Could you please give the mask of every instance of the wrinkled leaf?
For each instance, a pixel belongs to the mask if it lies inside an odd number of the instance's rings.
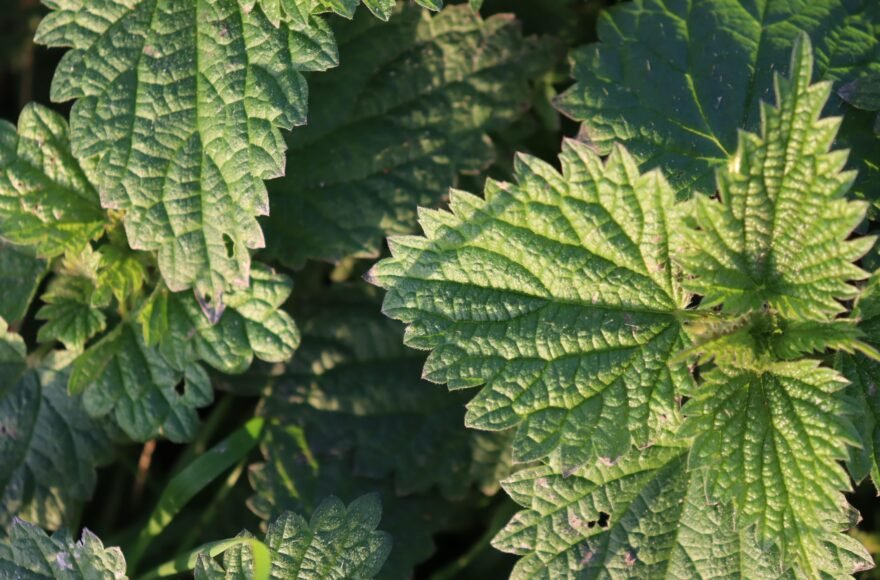
[[[648,445],[676,415],[675,394],[689,378],[685,368],[668,364],[671,355],[683,346],[683,334],[676,313],[689,303],[670,258],[671,236],[678,230],[673,191],[658,173],[640,174],[631,156],[622,148],[615,149],[606,163],[584,145],[568,140],[561,155],[562,175],[539,160],[522,155],[516,162],[517,184],[488,182],[484,199],[453,190],[450,212],[422,211],[420,217],[426,237],[399,237],[390,239],[393,258],[378,263],[367,278],[388,291],[383,308],[386,314],[409,324],[405,338],[409,346],[431,350],[423,376],[456,389],[487,385],[468,405],[467,424],[472,427],[495,430],[519,426],[513,446],[514,460],[526,461],[547,457],[566,470],[601,457],[612,461],[636,445]]]
[[[146,345],[139,328],[129,323],[122,323],[85,351],[74,363],[69,385],[71,394],[82,394],[84,408],[91,417],[108,417],[135,441],[145,441],[161,434],[173,441],[186,441],[194,436],[198,423],[197,409],[212,403],[213,390],[205,370],[195,362],[182,368],[174,365],[157,350]]]
[[[96,291],[95,281],[84,277],[60,276],[52,279],[46,292],[40,298],[45,304],[36,312],[36,319],[45,321],[38,331],[38,341],[43,342],[60,341],[67,348],[74,351],[81,351],[88,340],[106,328],[106,315],[92,302]]]
[[[310,77],[311,106],[308,126],[296,129],[288,138],[288,175],[270,184],[271,215],[263,222],[267,232],[267,256],[293,267],[301,267],[307,259],[338,261],[348,256],[376,257],[386,234],[410,233],[416,226],[416,206],[435,206],[461,173],[478,171],[494,159],[494,147],[485,132],[503,127],[518,117],[531,104],[530,82],[545,72],[553,61],[550,43],[522,37],[518,22],[505,15],[483,20],[465,7],[449,7],[434,16],[412,7],[399,11],[387,25],[367,16],[337,27],[341,68]]]
[[[275,27],[260,9],[245,10],[238,0],[99,0],[51,0],[46,3],[53,9],[42,21],[35,40],[49,46],[71,47],[58,66],[52,87],[52,100],[60,102],[76,99],[71,115],[73,154],[80,159],[105,208],[125,209],[124,226],[132,249],[158,251],[158,264],[168,286],[175,291],[194,287],[202,294],[217,297],[231,287],[248,286],[251,249],[263,246],[263,236],[255,217],[269,213],[264,180],[284,174],[284,142],[278,129],[305,123],[307,90],[301,70],[323,70],[336,64],[336,54],[331,33],[324,22],[310,17],[304,22]]]
[[[340,499],[331,496],[321,502],[308,520],[298,514],[285,512],[270,523],[264,541],[271,555],[270,578],[278,580],[372,578],[377,575],[392,548],[392,537],[385,532],[377,530],[382,513],[381,502],[376,494],[359,497],[346,506]],[[214,580],[246,580],[253,577],[253,562],[249,548],[238,544],[223,554],[223,568],[206,555],[200,556],[195,571],[195,579]]]
[[[689,467],[705,473],[709,498],[733,502],[737,511],[737,523],[744,529],[753,525],[760,540],[780,545],[785,563],[795,562],[810,577],[822,570],[820,545],[828,532],[829,522],[845,521],[848,508],[841,492],[850,489],[849,478],[839,462],[847,458],[847,443],[855,443],[855,436],[841,392],[848,382],[835,370],[819,367],[817,361],[803,360],[769,365],[763,372],[721,368],[706,373],[702,384],[682,411],[688,416],[683,433],[696,437],[689,459]]]
[[[113,456],[109,436],[103,425],[87,416],[80,397],[70,397],[66,390],[70,369],[70,355],[47,356],[38,368],[26,372],[12,385],[0,394],[0,525],[0,529],[7,528],[16,515],[42,527],[55,530],[70,523],[83,503],[91,498],[97,479],[96,468],[110,461]],[[5,333],[4,342],[19,340],[16,336]]]
[[[874,237],[847,238],[865,217],[867,204],[845,199],[855,174],[843,170],[847,156],[846,151],[830,149],[840,124],[840,119],[820,116],[832,86],[826,82],[811,84],[813,55],[807,36],[802,36],[794,48],[788,79],[776,75],[777,106],[763,104],[760,134],[741,132],[736,153],[718,173],[719,201],[702,196],[694,200],[695,228],[687,230],[689,245],[677,258],[691,277],[685,285],[704,297],[701,306],[723,305],[724,311],[736,314],[759,309],[766,305],[790,319],[824,320],[845,310],[839,301],[856,297],[856,289],[848,282],[866,278],[868,274],[852,263],[866,253],[874,243]]]
[[[84,529],[80,540],[75,542],[67,532],[59,532],[49,537],[43,530],[18,519],[13,525],[9,539],[4,543],[0,543],[0,577],[30,580],[52,578],[59,580],[126,580],[126,563],[121,550],[117,547],[105,548],[100,539],[88,529]]]
[[[310,449],[309,430],[269,423],[261,448],[264,458],[263,462],[250,466],[250,480],[256,494],[249,503],[249,507],[264,520],[271,520],[289,510],[310,516],[326,495],[335,495],[349,502],[367,493],[379,493],[382,505],[382,528],[394,538],[394,548],[377,577],[388,580],[412,577],[415,565],[428,559],[434,551],[433,536],[442,531],[449,531],[461,524],[474,509],[475,501],[451,502],[434,493],[400,495],[388,481],[358,477],[354,471],[354,459],[350,452],[325,447]]]
[[[848,467],[851,475],[858,483],[870,475],[876,485],[880,480],[880,394],[877,389],[880,382],[880,361],[873,360],[864,354],[838,353],[835,365],[850,383],[847,388],[847,394],[853,403],[852,408],[854,412],[853,423],[858,434],[858,446],[851,446]],[[880,347],[880,276],[875,272],[861,293],[852,312],[853,319],[857,320],[859,329],[865,334],[867,342],[875,347]]]
[[[62,116],[40,105],[30,104],[21,112],[17,129],[6,121],[0,121],[0,235],[16,244],[33,245],[38,256],[51,258],[67,252],[78,253],[91,241],[102,234],[106,218],[101,208],[98,194],[71,153],[71,144],[67,122]]]
[[[714,192],[714,171],[731,157],[738,146],[738,130],[756,131],[760,124],[760,103],[773,97],[773,75],[787,66],[793,41],[804,30],[810,37],[819,56],[816,66],[819,79],[845,82],[870,70],[880,73],[880,5],[872,0],[767,0],[745,3],[738,0],[707,0],[699,2],[672,2],[661,0],[641,0],[619,4],[605,12],[598,22],[598,42],[581,48],[573,54],[573,75],[578,82],[557,101],[561,111],[581,122],[581,137],[606,155],[615,143],[624,143],[645,169],[663,167],[678,195],[689,198],[694,187],[704,193]],[[875,162],[867,162],[880,151],[866,116],[848,115],[839,138],[841,148],[855,147],[851,165],[861,171],[854,193],[876,199],[880,178]],[[828,106],[828,113],[839,113],[841,102],[837,98]]]
[[[763,548],[751,529],[738,529],[731,507],[712,502],[706,497],[705,484],[698,474],[688,473],[686,448],[662,445],[629,454],[613,465],[600,464],[563,478],[545,465],[520,471],[504,483],[505,490],[527,510],[517,514],[492,542],[500,550],[522,556],[514,569],[511,578],[793,578],[793,569],[779,567],[777,550]],[[872,567],[871,559],[857,540],[837,533],[824,539],[813,556],[818,569],[833,576],[846,575]]]

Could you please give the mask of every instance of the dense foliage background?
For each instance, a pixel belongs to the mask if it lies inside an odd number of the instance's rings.
[[[498,150],[490,167],[481,163],[458,180],[445,169],[435,178],[423,176],[425,186],[441,194],[457,181],[469,189],[479,189],[485,176],[509,177],[513,152],[527,150],[553,161],[563,134],[574,135],[578,127],[555,112],[549,102],[557,90],[570,85],[565,49],[595,40],[595,17],[608,2],[505,0],[487,0],[480,12],[485,16],[501,13],[516,14],[525,35],[546,37],[549,41],[544,61],[531,77],[531,103],[490,131]],[[94,499],[84,506],[79,523],[99,535],[107,545],[129,545],[157,503],[159,495],[181,464],[211,446],[255,414],[262,385],[253,374],[241,376],[211,376],[219,392],[214,404],[199,411],[204,421],[196,441],[184,446],[161,439],[143,444],[117,445],[112,464],[99,469]],[[427,518],[442,519],[426,531],[404,529],[401,541],[416,542],[415,577],[505,577],[516,559],[492,549],[487,542],[516,510],[514,503],[497,491],[497,478],[490,478],[489,495],[453,493],[459,502],[431,505],[428,497],[400,505],[399,511],[423,509]],[[37,0],[11,0],[0,15],[0,117],[14,123],[25,104],[35,101],[68,116],[71,104],[51,102],[49,95],[53,73],[64,51],[35,44],[32,36],[47,9]],[[198,545],[237,534],[241,529],[259,530],[260,519],[247,507],[254,490],[240,464],[228,479],[215,482],[188,504],[146,554],[146,563],[157,564]],[[322,261],[303,262],[297,249],[285,256],[285,248],[297,247],[280,239],[275,247],[270,236],[268,253],[274,267],[295,277],[293,296],[284,307],[314,319],[316,328],[324,317],[329,325],[347,324],[356,327],[362,322],[351,319],[350,313],[366,317],[365,324],[380,324],[378,293],[371,293],[362,309],[333,307],[328,313],[321,301],[334,302],[328,293],[333,286],[346,282],[369,294],[360,278],[372,260],[344,260],[335,265]],[[446,401],[442,388],[416,381],[423,357],[396,344],[394,348],[412,360],[403,367],[410,375],[392,374],[401,391],[426,387],[443,407],[461,405],[461,399]],[[34,316],[41,306],[36,300],[19,326],[29,344],[36,344]],[[385,210],[376,202],[353,204],[352,212],[362,212],[378,224]],[[376,21],[361,7],[357,14],[360,21],[377,27],[393,28]],[[363,486],[363,493],[386,485],[390,476],[380,471],[376,483]],[[322,95],[332,100],[332,85],[311,101],[313,119]],[[329,116],[344,114],[344,103],[327,102]],[[288,175],[297,176],[292,164],[308,165],[289,154]],[[343,46],[342,62],[359,57],[355,49],[346,53]],[[305,339],[301,365],[307,367],[308,343]],[[328,16],[333,25],[344,26],[342,17]],[[284,228],[302,224],[279,218]],[[306,319],[297,318],[298,325],[308,334]],[[245,464],[257,461],[261,454],[254,451]],[[315,156],[325,155],[319,147],[310,152]],[[463,433],[461,416],[453,420]],[[513,60],[511,67],[522,66],[522,61]],[[400,343],[392,328],[391,341]],[[343,470],[339,479],[350,477]],[[418,536],[407,541],[406,534]],[[409,211],[421,200],[415,199]]]
[[[578,119],[593,112],[552,102],[573,84],[570,53],[597,40],[596,20],[613,0],[485,0],[480,11],[488,26],[458,15],[452,40],[436,40],[445,60],[435,62],[413,39],[426,11],[409,5],[384,24],[361,7],[352,21],[328,14],[340,48],[340,67],[326,72],[306,72],[310,89],[309,124],[287,133],[287,176],[267,182],[272,213],[260,219],[267,245],[255,257],[294,281],[289,299],[266,273],[266,300],[290,313],[302,335],[292,360],[286,363],[252,345],[251,364],[222,373],[206,354],[202,356],[216,394],[210,405],[192,405],[201,420],[196,432],[178,436],[150,436],[145,443],[115,429],[112,448],[101,449],[92,499],[58,517],[69,527],[91,529],[107,545],[121,545],[130,563],[135,553],[141,573],[204,543],[233,536],[245,528],[256,533],[285,508],[311,515],[322,498],[334,493],[348,503],[369,492],[382,498],[382,530],[391,533],[395,545],[381,576],[392,578],[503,578],[511,572],[517,558],[490,547],[490,540],[519,508],[497,484],[510,473],[509,434],[465,430],[463,406],[472,391],[452,393],[418,378],[426,356],[401,345],[402,326],[380,315],[382,293],[362,279],[377,258],[389,255],[384,236],[415,231],[415,207],[441,207],[449,187],[481,192],[486,178],[512,180],[514,152],[526,152],[555,166],[563,137],[586,138],[578,123],[557,112],[559,107]],[[35,101],[68,117],[71,105],[50,100],[52,79],[64,51],[33,43],[33,35],[47,10],[36,0],[6,0],[0,15],[0,117],[14,124],[27,104]],[[256,415],[268,420],[259,445],[235,461],[172,517],[165,530],[144,542],[142,531],[168,485],[182,469]],[[853,533],[874,554],[880,551],[876,490],[867,478],[848,498],[864,517]],[[32,352],[46,349],[47,340],[37,334],[53,295],[46,276],[22,319],[10,322]],[[426,93],[406,85],[446,71],[457,78]],[[645,85],[642,94],[662,108],[675,94]],[[854,109],[851,122],[871,126],[873,114]],[[59,331],[56,341],[81,345],[96,333],[71,338]],[[865,148],[866,168],[880,164],[876,149]],[[156,278],[152,264],[143,265],[147,285]],[[382,102],[395,102],[392,110],[382,110]]]

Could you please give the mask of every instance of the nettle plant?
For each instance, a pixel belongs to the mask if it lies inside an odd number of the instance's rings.
[[[496,431],[516,427],[512,459],[541,464],[518,471],[503,486],[524,508],[493,541],[496,548],[523,556],[513,574],[518,577],[559,577],[600,572],[647,577],[841,575],[871,567],[870,557],[856,540],[838,533],[853,524],[852,513],[841,492],[851,487],[842,463],[860,440],[844,373],[861,377],[879,356],[860,320],[873,310],[873,284],[862,296],[852,282],[870,277],[854,263],[874,246],[875,237],[850,235],[865,218],[867,203],[845,199],[856,173],[844,170],[847,152],[830,149],[842,119],[820,115],[832,89],[829,82],[811,84],[813,56],[808,38],[798,38],[788,77],[775,78],[776,105],[762,105],[760,133],[740,132],[736,152],[716,173],[718,195],[677,202],[675,192],[659,169],[644,173],[624,146],[615,146],[605,161],[586,144],[565,141],[558,171],[532,156],[518,157],[515,184],[489,181],[483,198],[454,190],[448,211],[426,210],[419,215],[425,235],[391,238],[392,255],[369,272],[368,280],[388,290],[383,312],[407,324],[406,344],[431,351],[424,376],[455,389],[486,385],[468,404],[467,425]]]
[[[874,237],[880,142],[876,135],[876,79],[880,78],[880,5],[872,0],[765,0],[753,6],[727,0],[626,2],[606,8],[579,0],[548,0],[522,14],[551,14],[556,38],[525,36],[506,3],[473,1],[444,7],[436,0],[50,0],[34,40],[65,50],[51,84],[51,100],[72,103],[69,119],[49,107],[31,102],[22,109],[17,126],[0,120],[0,578],[442,578],[509,572],[516,578],[844,577],[874,566],[869,552],[851,532],[859,516],[844,495],[855,482],[880,481],[880,278]],[[563,46],[597,40],[570,53],[575,83],[551,105],[581,126],[556,150],[563,128],[550,104],[555,89],[567,85],[559,70]],[[465,553],[432,562],[436,536],[478,537]],[[130,483],[134,506],[144,493],[153,511],[121,506]],[[490,544],[508,555],[501,565],[484,555]],[[486,183],[483,198],[456,189]]]

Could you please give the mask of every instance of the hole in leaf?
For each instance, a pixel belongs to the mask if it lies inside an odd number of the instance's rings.
[[[224,233],[222,237],[224,243],[226,248],[227,258],[231,259],[235,256],[235,247],[233,239],[229,235]]]
[[[597,526],[603,529],[607,528],[609,523],[610,515],[605,512],[600,512],[598,519],[591,521],[587,523],[587,528],[591,529]]]

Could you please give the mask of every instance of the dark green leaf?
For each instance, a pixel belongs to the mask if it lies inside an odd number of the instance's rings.
[[[416,223],[416,206],[435,206],[462,172],[477,172],[493,160],[494,148],[486,133],[512,123],[531,103],[531,81],[543,74],[554,60],[550,43],[522,37],[518,22],[505,15],[483,20],[464,6],[450,7],[433,16],[415,8],[403,9],[386,25],[366,16],[338,27],[341,68],[310,77],[311,105],[308,127],[296,129],[289,138],[287,176],[270,184],[272,213],[264,222],[267,232],[267,255],[291,267],[301,267],[307,259],[338,261],[348,256],[376,257],[384,235],[412,232]]]
[[[816,65],[818,78],[843,83],[869,71],[880,72],[880,4],[872,0],[766,0],[751,3],[738,0],[669,1],[665,0],[641,0],[619,4],[604,13],[598,25],[599,42],[581,48],[573,54],[575,85],[558,100],[560,110],[582,123],[580,137],[606,155],[615,142],[625,144],[645,169],[662,167],[680,196],[690,197],[693,187],[705,193],[714,193],[714,170],[732,156],[737,146],[739,130],[757,131],[760,123],[760,101],[772,99],[774,72],[786,69],[793,41],[804,30],[810,37],[819,56]],[[851,166],[861,169],[855,193],[874,200],[880,190],[880,170],[865,161],[880,152],[869,123],[849,115],[840,134],[840,148],[854,147]],[[836,114],[842,109],[836,98],[825,113]]]

